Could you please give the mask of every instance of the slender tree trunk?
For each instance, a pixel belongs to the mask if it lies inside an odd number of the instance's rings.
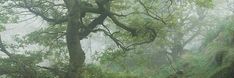
[[[172,56],[174,61],[178,59],[180,56],[184,48],[182,41],[183,41],[183,35],[184,37],[183,33],[182,33],[178,31],[175,33],[174,39],[174,43],[172,49]],[[181,29],[180,27],[179,29]]]
[[[82,26],[80,18],[81,14],[81,9],[79,8],[80,0],[64,0],[67,6],[68,10],[69,17],[68,20],[67,28],[66,33],[67,33],[66,37],[67,45],[69,53],[70,58],[69,62],[70,62],[69,70],[66,75],[65,78],[81,78],[81,69],[84,63],[85,58],[85,54],[81,47],[80,40],[79,30],[81,27]]]
[[[177,45],[173,47],[172,52],[172,56],[173,60],[175,60],[179,58],[183,50],[183,49],[182,45]]]

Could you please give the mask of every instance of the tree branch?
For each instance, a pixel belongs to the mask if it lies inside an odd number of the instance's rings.
[[[141,0],[138,0],[138,2],[142,5],[146,12],[146,16],[147,15],[152,18],[160,21],[164,24],[166,24],[166,23],[160,16],[156,15],[155,16],[150,13],[150,11],[146,6]]]
[[[113,36],[113,33],[111,33],[103,29],[95,29],[97,30],[93,30],[93,32],[97,32],[100,31],[104,33],[106,35],[110,37],[108,38],[110,38],[114,41],[116,45],[122,49],[123,51],[127,51],[130,50],[126,47],[124,45],[122,42]]]
[[[116,17],[112,15],[109,15],[109,16],[116,25],[131,33],[134,37],[135,36],[137,35],[136,31],[137,33],[136,29],[128,27],[122,23],[118,21]]]
[[[89,35],[93,30],[95,28],[100,24],[102,24],[107,16],[108,15],[102,14],[100,16],[95,19],[89,24],[88,25],[87,27],[83,28],[85,30],[80,32],[81,38],[80,37],[81,40]]]
[[[148,40],[140,42],[134,43],[130,45],[126,46],[119,40],[112,35],[115,33],[111,33],[108,28],[105,27],[107,26],[103,25],[105,29],[106,28],[107,30],[107,31],[103,29],[97,29],[92,32],[98,32],[99,31],[104,32],[104,34],[108,36],[114,41],[116,45],[122,49],[124,51],[128,51],[134,49],[130,47],[132,47],[135,46],[149,43],[154,41],[157,35],[157,32],[154,30],[149,28],[145,29],[149,31],[147,32],[150,33],[150,38]]]
[[[44,13],[37,10],[33,9],[34,8],[32,7],[36,5],[32,5],[34,3],[29,3],[25,0],[24,1],[23,0],[24,4],[15,4],[18,6],[22,8],[24,8],[28,10],[30,12],[36,15],[37,16],[39,16],[44,20],[48,22],[51,22],[55,24],[61,24],[65,22],[67,22],[67,17],[66,16],[62,16],[61,18],[54,19],[56,18],[50,18],[44,14]]]
[[[157,32],[153,29],[149,28],[146,28],[146,32],[147,30],[149,34],[150,32],[150,36],[148,37],[151,37],[147,40],[141,42],[130,44],[132,45],[127,46],[127,48],[131,48],[129,47],[140,45],[149,43],[154,41],[157,36]]]

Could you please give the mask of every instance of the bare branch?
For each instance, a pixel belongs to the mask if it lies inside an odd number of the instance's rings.
[[[166,23],[160,16],[156,15],[155,16],[151,14],[150,10],[148,9],[144,3],[140,0],[137,1],[142,5],[145,10],[146,14],[147,15],[152,18],[160,21],[164,24],[166,24]]]
[[[116,45],[122,49],[124,51],[128,51],[129,50],[127,47],[126,48],[122,42],[113,36],[113,33],[111,33],[103,29],[97,29],[92,32],[96,32],[100,31],[104,33],[104,34],[108,36],[114,41]]]
[[[104,32],[104,34],[108,36],[114,41],[116,45],[122,49],[124,51],[128,51],[133,49],[135,49],[131,47],[136,46],[149,43],[154,41],[157,35],[157,32],[154,30],[149,28],[145,29],[149,31],[147,32],[150,33],[150,38],[148,40],[140,42],[134,43],[130,45],[126,46],[119,40],[112,35],[115,33],[111,33],[108,28],[107,29],[105,25],[103,25],[107,30],[107,31],[103,29],[97,29],[92,32],[95,32],[99,31]]]

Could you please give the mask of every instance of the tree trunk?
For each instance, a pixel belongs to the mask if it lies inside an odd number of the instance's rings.
[[[70,64],[69,69],[65,77],[66,78],[81,78],[81,69],[84,63],[85,58],[85,54],[81,47],[80,40],[79,30],[82,26],[82,24],[80,19],[81,13],[81,9],[79,8],[80,0],[64,0],[65,4],[66,3],[68,10],[69,17],[68,20],[67,28],[66,33],[67,33],[66,38],[68,50],[69,51],[70,61],[69,59]]]
[[[82,67],[84,63],[85,58],[85,54],[81,47],[80,41],[80,37],[78,33],[78,29],[77,29],[78,27],[73,24],[75,23],[70,23],[69,25],[68,23],[67,32],[67,37],[66,35],[67,41],[67,45],[69,53],[70,58],[69,63],[70,61],[69,71],[66,78],[80,78],[80,70]]]
[[[174,61],[178,59],[180,56],[183,50],[183,47],[181,45],[177,45],[175,46],[174,46],[172,50],[172,54],[171,54]]]
[[[178,31],[175,33],[174,39],[174,43],[172,49],[172,56],[174,61],[178,59],[180,57],[181,53],[182,52],[184,47],[182,42],[183,40],[183,33],[182,33]],[[181,29],[180,27],[179,29]]]

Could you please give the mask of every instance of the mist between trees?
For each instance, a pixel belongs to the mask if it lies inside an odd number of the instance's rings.
[[[234,25],[234,18],[233,14],[234,10],[233,0],[0,0],[0,29],[1,33],[0,44],[0,78],[233,78],[234,64]]]

